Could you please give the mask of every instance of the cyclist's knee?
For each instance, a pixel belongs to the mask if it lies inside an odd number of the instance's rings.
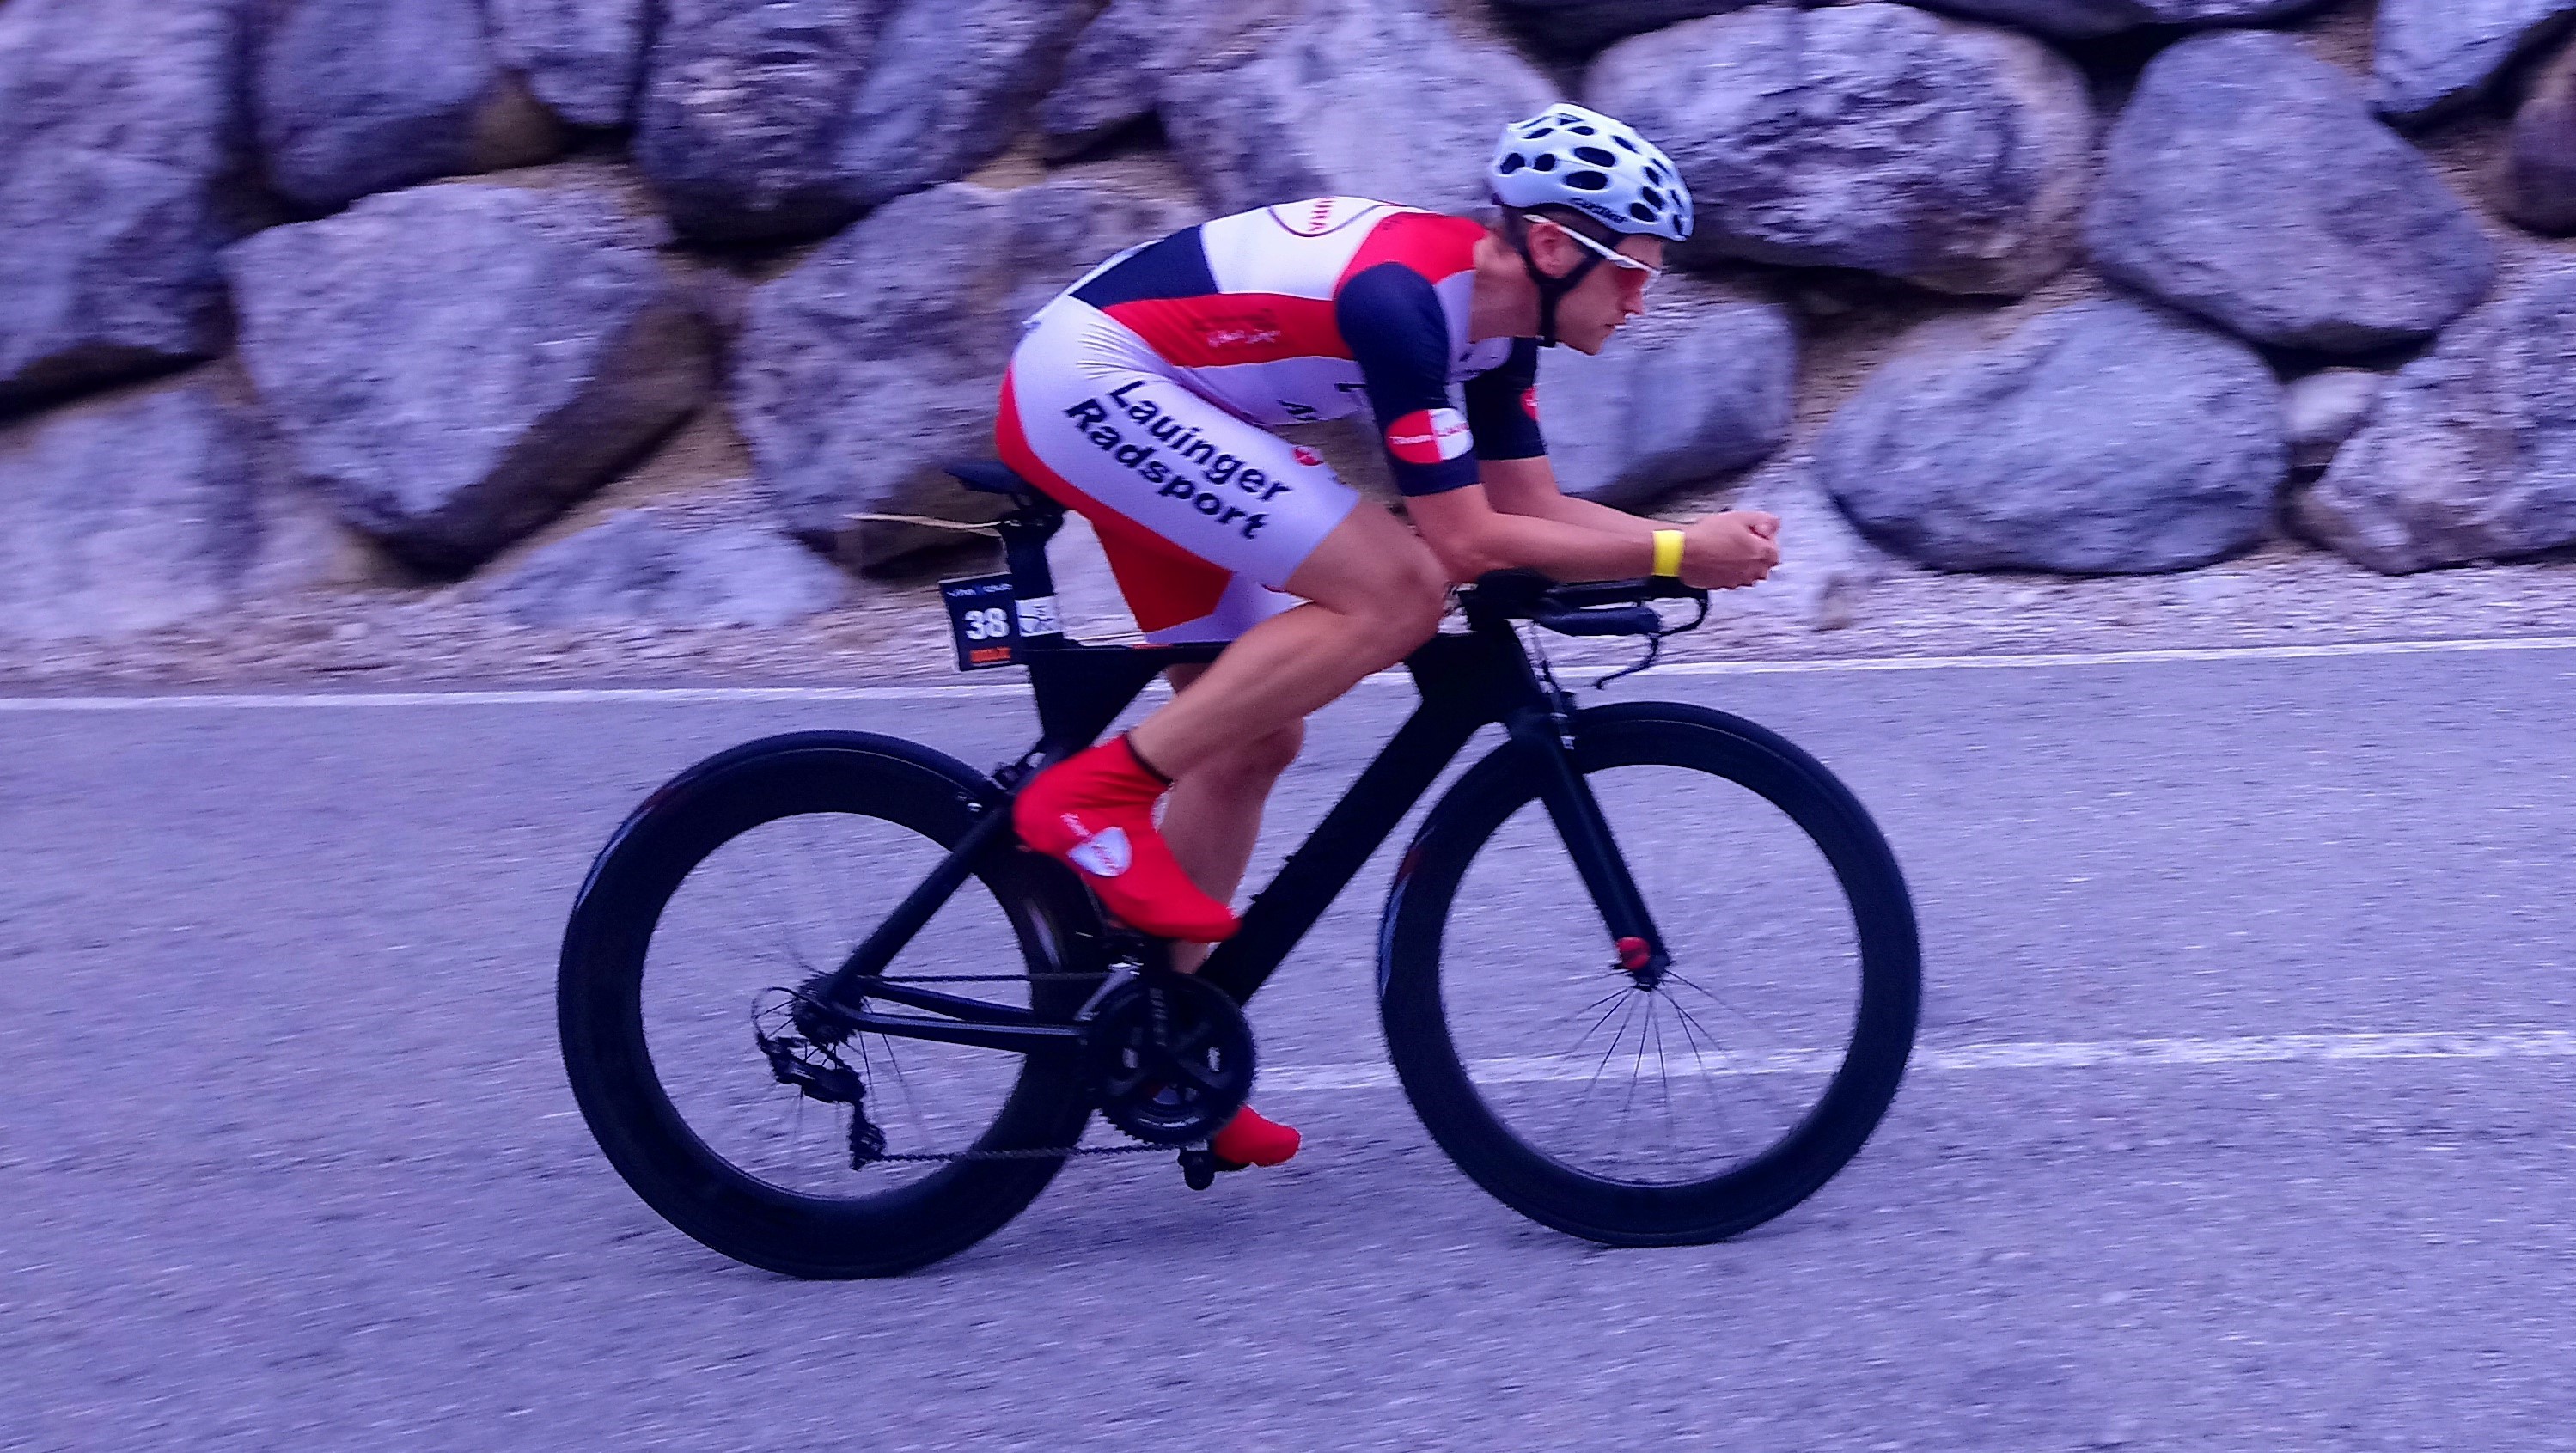
[[[1446,611],[1449,587],[1447,574],[1429,548],[1412,541],[1412,548],[1395,562],[1380,597],[1382,616],[1395,643],[1409,651],[1435,634]]]
[[[1449,578],[1427,544],[1382,510],[1356,510],[1288,584],[1294,592],[1364,625],[1390,661],[1400,659],[1434,634],[1446,607]]]

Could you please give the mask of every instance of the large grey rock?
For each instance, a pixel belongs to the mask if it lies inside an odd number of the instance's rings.
[[[713,388],[706,329],[679,300],[641,229],[592,196],[459,183],[376,197],[333,219],[273,229],[235,246],[225,255],[241,314],[241,356],[300,476],[328,492],[347,520],[416,565],[443,573],[467,570],[585,494],[699,405]]]
[[[1496,11],[1522,31],[1552,49],[1571,54],[1589,52],[1617,40],[1684,21],[1744,8],[1756,0],[1491,0]]]
[[[2120,33],[2146,26],[2189,26],[2246,25],[2289,19],[2321,8],[2335,0],[1919,0],[1927,8],[2009,25],[2060,38],[2087,39]]]
[[[1724,297],[1707,285],[1675,280],[1672,297],[1657,296],[1658,313],[1625,328],[1598,358],[1560,349],[1544,353],[1537,391],[1552,464],[1566,491],[1626,509],[1642,507],[1676,488],[1741,470],[1769,456],[1787,440],[1792,422],[1797,365],[1796,331],[1785,309]]]
[[[519,624],[549,627],[642,623],[680,627],[781,626],[833,609],[849,597],[849,577],[778,531],[773,523],[738,512],[702,512],[676,506],[620,510],[605,522],[537,549],[516,567],[476,587],[472,595],[486,607]]]
[[[2530,96],[2515,117],[2504,168],[2503,205],[2508,216],[2526,228],[2552,234],[2576,232],[2576,45],[2571,45],[2542,72]]]
[[[756,238],[824,233],[858,215],[857,182],[841,165],[835,142],[886,18],[898,0],[791,0],[748,6],[717,0],[667,0],[651,55],[633,157],[660,191],[678,227],[712,237]]]
[[[2372,118],[2352,82],[2286,35],[2241,32],[2196,37],[2169,48],[2150,65],[2107,141],[2105,172],[2086,229],[2093,256],[2103,273],[2188,309],[2258,342],[2336,352],[2367,350],[2424,338],[2472,307],[2493,283],[2494,253],[2472,212],[2442,182],[2422,154]]]
[[[257,125],[270,182],[280,193],[313,209],[332,209],[365,195],[443,176],[536,163],[561,150],[560,130],[494,50],[479,0],[284,0],[259,49],[256,82]]]
[[[1872,378],[1829,424],[1817,448],[1826,486],[1866,535],[1902,556],[1945,569],[2029,568],[2077,573],[2140,573],[2194,568],[2244,548],[2263,536],[2288,464],[2280,386],[2247,346],[2151,304],[2120,299],[2079,303],[2042,314],[1996,344],[1926,335]]]
[[[1078,0],[906,0],[888,22],[839,144],[842,161],[862,180],[857,196],[866,207],[963,176],[1006,150],[1026,113],[1042,95],[1092,8]]]
[[[1103,139],[1156,113],[1163,74],[1185,51],[1172,43],[1184,17],[1172,0],[1113,0],[1077,37],[1063,65],[1061,82],[1039,107],[1038,122],[1047,155],[1059,160],[1076,155]]]
[[[1023,320],[1087,268],[1122,247],[1163,234],[1196,219],[1174,205],[1079,182],[1059,181],[1007,193],[960,182],[904,198],[871,214],[752,296],[734,352],[733,401],[765,495],[793,533],[853,564],[872,565],[923,545],[955,543],[940,532],[852,518],[869,512],[989,519],[990,499],[970,495],[938,472],[949,458],[990,456],[998,386]]]
[[[2307,376],[2288,386],[2285,392],[2285,424],[2293,453],[2293,469],[2312,474],[2324,470],[2342,446],[2358,432],[2376,406],[2387,380],[2385,375],[2359,369],[2331,369]]]
[[[1601,54],[1585,79],[1585,100],[1639,128],[1672,155],[1693,191],[1698,232],[1674,254],[1688,264],[1726,258],[1864,269],[1956,293],[2018,293],[2061,270],[2071,260],[2087,186],[2094,127],[2084,80],[2069,62],[2036,39],[1891,3],[1810,10],[1775,4],[1691,22],[1619,43]]]
[[[1438,209],[1466,209],[1486,202],[1484,175],[1501,127],[1557,99],[1555,88],[1506,45],[1464,32],[1423,0],[1306,0],[1227,31],[1219,26],[1201,35],[1190,63],[1171,70],[1160,81],[1161,113],[1174,152],[1216,211],[1228,212],[1321,195],[1354,195]]]
[[[729,0],[670,0],[654,42],[640,114],[635,158],[665,196],[675,222],[692,234],[725,239],[785,238],[826,234],[887,200],[965,175],[1007,148],[1018,112],[1033,102],[1089,11],[1063,0],[775,0],[748,6]]]
[[[538,99],[565,121],[600,128],[629,122],[642,73],[648,18],[646,0],[485,0],[501,62],[521,72]]]
[[[2567,321],[2576,315],[2576,267],[2553,259],[2455,327],[2433,352],[2406,367],[2385,391],[2368,425],[2343,448],[2318,486],[2296,499],[2292,518],[2302,533],[2373,569],[2393,573],[2526,554],[2576,543],[2576,338]]]
[[[2404,120],[2425,120],[2481,95],[2514,60],[2562,29],[2576,13],[2576,0],[2382,0],[2378,8],[2375,58],[2376,104],[2381,113]]]
[[[15,0],[0,11],[0,267],[0,410],[32,397],[219,351],[227,319],[217,252],[232,235],[226,205],[249,161],[247,125],[239,104],[241,11],[239,0]]]
[[[201,379],[127,398],[88,402],[0,434],[0,636],[47,640],[119,634],[183,624],[231,607],[258,540],[253,487],[240,423]]]

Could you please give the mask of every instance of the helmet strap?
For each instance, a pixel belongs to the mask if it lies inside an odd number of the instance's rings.
[[[1539,298],[1538,341],[1542,347],[1556,347],[1559,342],[1556,333],[1556,312],[1560,300],[1578,286],[1603,261],[1598,255],[1585,251],[1576,267],[1560,278],[1550,277],[1539,268],[1532,253],[1527,233],[1523,232],[1518,250],[1525,269],[1537,290]]]

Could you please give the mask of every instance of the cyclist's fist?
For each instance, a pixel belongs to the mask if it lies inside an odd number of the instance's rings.
[[[1752,585],[1765,579],[1780,559],[1777,538],[1780,522],[1776,516],[1759,511],[1737,511],[1704,516],[1685,527],[1680,579],[1693,588],[1729,589]]]

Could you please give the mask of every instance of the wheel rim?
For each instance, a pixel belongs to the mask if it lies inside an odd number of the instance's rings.
[[[1004,1111],[1024,1066],[1018,1054],[862,1033],[836,1050],[864,1087],[866,1117],[884,1133],[883,1159],[856,1169],[851,1163],[852,1106],[817,1101],[778,1081],[758,1048],[755,1026],[775,1034],[785,1023],[789,991],[830,968],[944,855],[944,848],[902,825],[858,812],[816,811],[771,818],[729,837],[693,865],[664,904],[643,958],[639,1005],[645,1046],[663,1094],[705,1150],[760,1186],[795,1196],[828,1199],[868,1198],[913,1187],[954,1163],[937,1158],[969,1151]],[[1029,1007],[1030,991],[1017,927],[987,884],[971,877],[888,970],[892,978],[971,978],[937,987],[1015,1007]]]
[[[1798,823],[1761,795],[1721,776],[1678,765],[1605,766],[1587,775],[1672,960],[1656,981],[1619,970],[1616,950],[1545,808],[1525,801],[1498,824],[1467,863],[1442,930],[1442,1013],[1454,1051],[1485,1111],[1533,1155],[1587,1180],[1640,1188],[1699,1186],[1740,1173],[1796,1137],[1822,1105],[1852,1041],[1863,992],[1862,937],[1834,865]]]

